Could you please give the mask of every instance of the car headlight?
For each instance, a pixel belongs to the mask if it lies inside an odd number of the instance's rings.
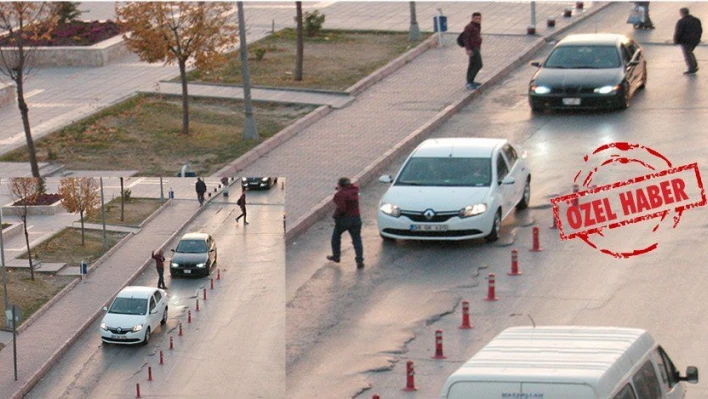
[[[459,211],[459,217],[464,218],[475,216],[484,213],[487,209],[486,204],[481,203],[479,204],[471,205],[467,206]]]
[[[262,182],[267,182],[268,181],[268,177],[264,177],[260,180],[262,180]]]
[[[104,322],[103,322],[100,324],[100,328],[103,330],[108,330],[107,324]]]
[[[391,204],[387,203],[383,203],[380,207],[381,212],[387,215],[395,217],[399,217],[401,213],[400,208],[396,205]]]
[[[541,94],[541,95],[550,93],[551,91],[552,90],[548,87],[544,86],[539,86],[533,85],[530,87],[530,91],[536,94]]]
[[[172,268],[176,268],[179,267],[179,264],[174,262],[171,262],[171,266]]]
[[[241,182],[246,182],[247,180],[246,176],[245,178],[244,176],[241,180],[243,181]]]
[[[133,326],[131,329],[132,332],[138,332],[142,330],[143,326],[142,324],[140,324]]]
[[[616,92],[620,88],[619,84],[614,86],[605,86],[598,88],[594,88],[594,93],[603,94],[608,94]]]
[[[205,263],[199,263],[195,265],[197,266],[195,267],[202,268],[205,266]]]

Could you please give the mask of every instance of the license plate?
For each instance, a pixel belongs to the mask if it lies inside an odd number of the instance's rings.
[[[112,335],[112,339],[119,340],[126,340],[127,338],[126,336],[120,335]]]
[[[187,269],[183,271],[185,272],[183,273],[187,274],[191,274],[191,270]]]
[[[571,105],[576,106],[581,104],[581,99],[579,98],[563,98],[563,100],[562,100],[564,105]]]
[[[415,225],[411,225],[411,231],[447,231],[448,227],[447,225],[417,225],[413,224]]]

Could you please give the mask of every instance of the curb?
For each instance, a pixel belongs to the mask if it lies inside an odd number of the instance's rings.
[[[103,307],[107,306],[116,294],[123,288],[130,284],[141,274],[142,274],[153,260],[149,259],[129,277],[128,281],[117,291],[111,297],[108,302],[101,305],[94,315],[76,330],[76,332],[62,344],[62,346],[49,356],[47,361],[39,370],[29,377],[28,381],[11,397],[14,399],[20,399],[30,391],[48,371],[48,370],[58,362],[60,358],[68,349],[89,327],[103,312]],[[183,231],[183,229],[197,217],[205,207],[201,206],[187,219],[159,248],[163,248],[172,240]],[[77,281],[74,286],[80,281]]]
[[[543,48],[546,44],[573,27],[578,23],[604,9],[613,3],[602,3],[584,13],[571,23],[546,37],[538,36],[537,42],[529,50],[522,54],[496,74],[488,79],[479,89],[452,103],[419,128],[414,131],[390,150],[352,177],[352,182],[356,183],[361,187],[375,179],[376,175],[389,166],[399,157],[413,150],[421,141],[449,119],[462,108],[466,106],[473,100],[485,92],[489,86],[496,84],[505,77],[508,73],[522,64],[533,58],[534,54]],[[334,210],[333,194],[322,200],[305,215],[293,223],[292,227],[287,230],[285,235],[286,245],[303,233],[325,216]],[[432,36],[428,41],[436,37]]]
[[[323,118],[331,112],[331,106],[324,105],[319,107],[307,115],[301,118],[291,125],[286,127],[265,141],[211,175],[210,177],[214,177],[235,176],[237,172],[243,170],[254,162],[294,136],[309,127]]]
[[[378,82],[382,80],[401,68],[424,52],[437,45],[437,35],[433,35],[420,44],[385,65],[347,89],[345,92],[351,96],[355,96],[361,93]]]
[[[20,234],[23,230],[21,227],[23,223],[19,222],[21,223],[13,223],[8,227],[2,231],[3,240],[8,240],[15,237]]]

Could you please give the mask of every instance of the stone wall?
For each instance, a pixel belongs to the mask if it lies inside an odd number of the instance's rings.
[[[130,53],[125,44],[123,39],[120,35],[91,46],[43,47],[36,48],[34,64],[35,67],[100,67],[108,64],[112,61]],[[12,49],[7,48],[3,48],[3,51],[12,51]]]

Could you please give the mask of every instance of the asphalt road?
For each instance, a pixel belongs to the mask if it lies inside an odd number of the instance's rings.
[[[658,241],[655,252],[628,259],[617,259],[600,253],[579,240],[560,241],[557,230],[551,230],[550,198],[571,192],[574,176],[583,165],[583,156],[603,144],[618,141],[634,142],[656,149],[677,165],[697,162],[704,177],[707,173],[708,157],[703,150],[708,141],[704,133],[706,99],[705,76],[683,76],[684,65],[679,48],[658,43],[644,46],[649,64],[649,83],[626,111],[563,113],[531,115],[526,98],[526,87],[534,69],[525,65],[447,122],[431,137],[501,137],[525,145],[533,171],[531,208],[505,221],[500,242],[488,245],[482,240],[454,243],[382,242],[377,231],[374,211],[387,186],[378,182],[362,189],[361,204],[365,226],[363,232],[367,269],[357,273],[348,237],[344,237],[342,264],[326,263],[332,221],[323,220],[287,248],[287,309],[288,397],[370,397],[374,392],[386,397],[437,397],[446,378],[502,329],[515,325],[546,324],[609,325],[646,328],[658,339],[682,373],[689,364],[708,370],[708,360],[702,355],[708,348],[708,341],[702,333],[708,321],[704,311],[708,295],[703,288],[707,280],[700,261],[708,246],[701,238],[708,224],[705,208],[686,211],[676,229],[668,218],[652,233],[656,220],[608,233],[604,244],[620,250],[631,250]],[[575,32],[594,32],[617,19],[611,8],[578,27]],[[597,185],[612,182],[637,173],[640,167],[610,168],[596,180]],[[406,360],[415,360],[418,393],[404,393]],[[459,331],[461,300],[470,300],[473,330]],[[447,361],[433,360],[435,329],[443,329]],[[496,273],[498,302],[485,302],[488,273]],[[518,248],[522,276],[508,277],[511,248]],[[532,226],[540,227],[543,252],[530,253]],[[688,398],[708,397],[706,384],[689,385]],[[393,175],[404,160],[400,159],[387,171]],[[538,58],[551,51],[549,45]]]
[[[123,346],[102,344],[98,334],[98,321],[81,336],[59,363],[33,390],[27,397],[55,398],[136,396],[136,383],[140,383],[142,396],[187,397],[246,397],[285,398],[284,341],[284,245],[282,219],[284,208],[284,190],[275,189],[265,192],[248,192],[249,226],[237,225],[233,220],[240,212],[235,203],[237,197],[231,195],[231,204],[217,198],[186,230],[210,232],[218,245],[218,262],[221,280],[215,281],[213,291],[207,278],[166,278],[169,297],[169,319],[167,325],[156,330],[147,346]],[[157,280],[155,269],[150,267],[133,285],[155,285]],[[153,381],[148,383],[148,367],[152,367]],[[191,310],[192,324],[187,323],[187,310]],[[169,336],[173,336],[174,350],[169,349]],[[159,365],[159,351],[163,352],[164,365]],[[178,325],[181,321],[184,335],[178,336]],[[196,311],[196,298],[200,300],[200,312]],[[204,287],[207,291],[207,301],[202,300]],[[210,277],[217,279],[215,269]],[[228,380],[239,384],[223,384]],[[176,247],[177,238],[169,248]]]

